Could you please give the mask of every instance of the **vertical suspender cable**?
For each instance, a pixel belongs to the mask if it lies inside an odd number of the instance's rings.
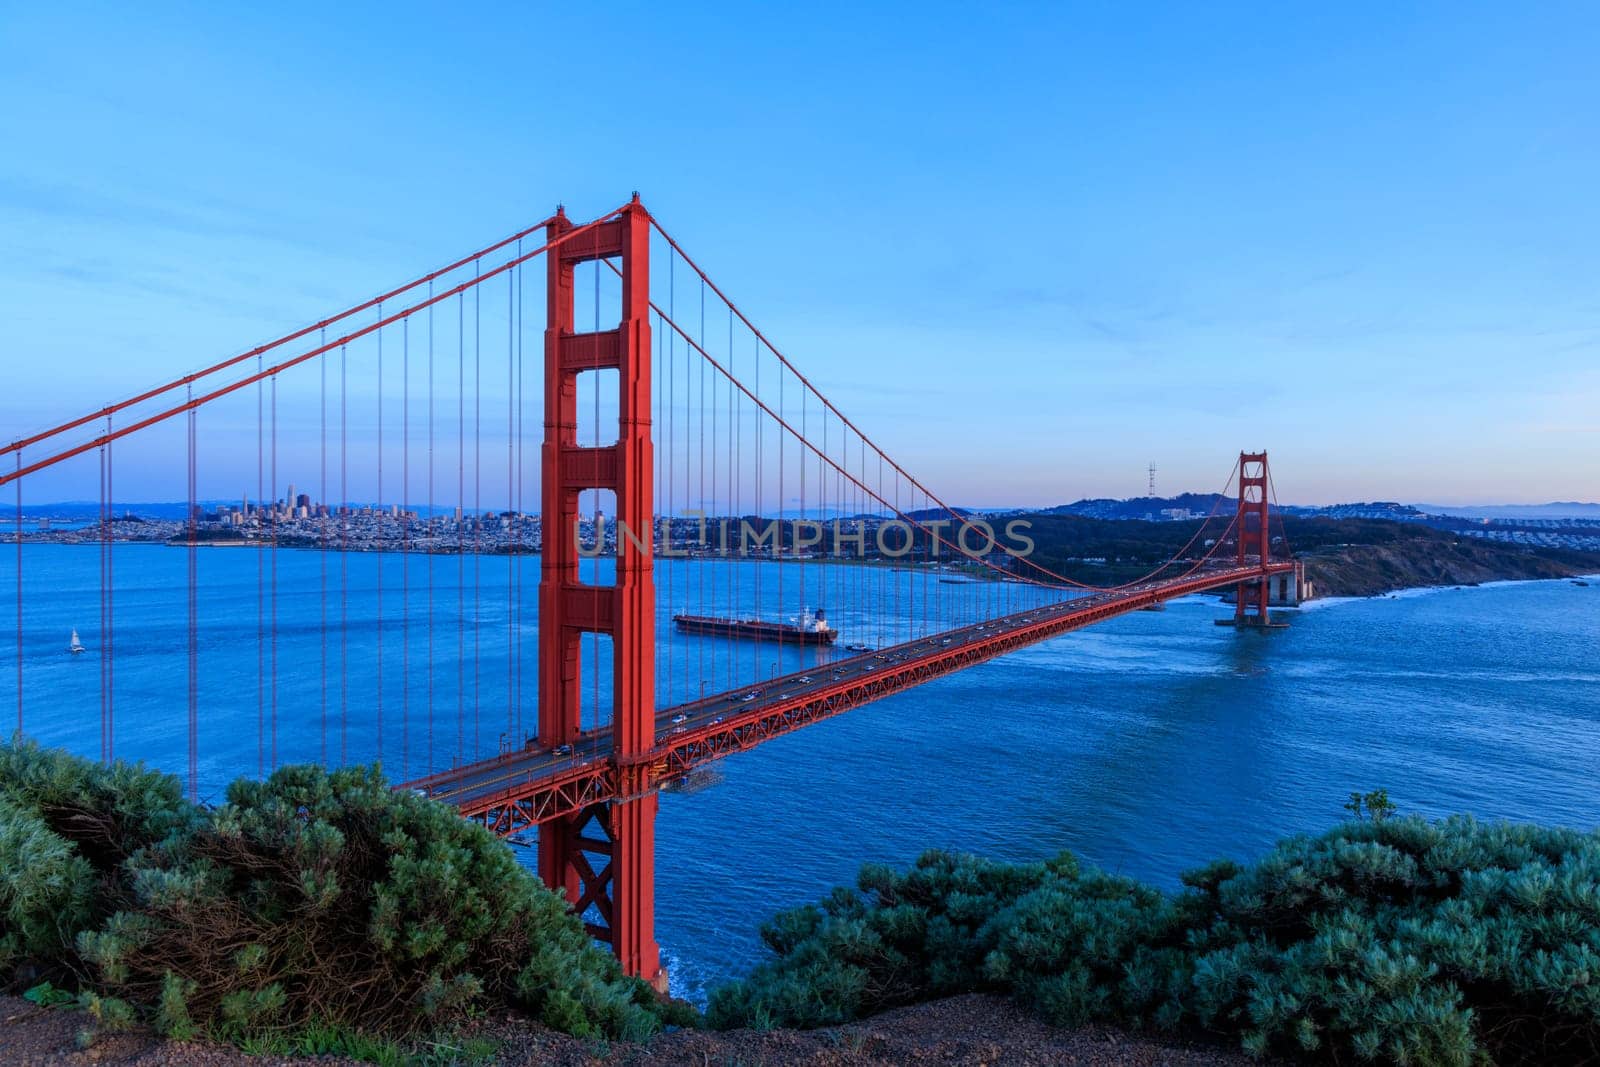
[[[728,430],[728,502],[733,522],[741,521],[742,482],[739,476],[739,447],[742,434],[738,417],[739,407],[736,391],[731,380],[728,384],[729,423]],[[739,617],[737,609],[737,591],[738,563],[729,547],[727,529],[725,525],[722,549],[727,557],[728,577],[728,591],[730,599],[730,617]],[[730,376],[734,373],[734,319],[730,308],[727,347]],[[731,652],[727,657],[728,688],[733,689],[735,682],[735,667],[734,658]]]
[[[427,515],[425,526],[427,540],[424,546],[427,583],[427,717],[426,770],[430,775],[434,770],[434,650],[434,600],[435,586],[434,563],[436,532],[436,517],[434,509],[434,307],[430,302],[428,309],[428,343],[427,366],[428,390],[427,415]],[[429,281],[429,298],[433,297],[434,284]]]
[[[196,501],[196,411],[191,405],[187,412],[188,461],[187,466],[187,508],[188,686],[188,721],[187,726],[188,770],[188,792],[191,802],[198,801],[198,669],[197,532],[195,519]],[[193,390],[192,384],[187,387],[187,398],[192,404]]]
[[[508,548],[506,580],[507,584],[506,679],[506,726],[502,738],[502,750],[514,743],[515,627],[515,558],[517,550],[514,512],[515,494],[515,369],[512,313],[514,306],[514,278],[508,272],[507,279],[507,466],[506,478],[507,500],[505,508]]]
[[[802,387],[800,391],[801,408],[800,419],[800,431],[797,438],[798,508],[798,517],[793,530],[793,543],[798,580],[799,602],[794,607],[803,610],[806,595],[808,570],[805,558],[800,555],[800,524],[809,519],[807,508],[807,465],[804,447],[809,431],[807,427],[808,407],[806,400],[806,389]],[[786,612],[789,605],[784,605],[780,611]]]
[[[379,549],[376,559],[376,585],[377,643],[375,660],[376,678],[375,708],[376,718],[376,759],[381,764],[383,757],[384,707],[384,674],[383,670],[384,634],[384,571],[387,553],[386,548],[388,517],[385,513],[383,493],[383,423],[384,405],[383,382],[383,329],[377,330],[377,429],[376,458],[377,496],[376,500]],[[378,306],[379,321],[383,320],[381,301]]]
[[[884,582],[895,583],[896,577],[893,566],[885,559],[885,565],[882,569],[883,580],[880,584],[879,594],[881,601],[878,607],[879,628],[876,644],[881,647],[886,643],[885,625],[893,626],[887,619],[889,607],[888,589]],[[879,458],[878,485],[878,498],[884,500],[883,479],[883,458],[880,453]],[[890,514],[890,518],[898,518],[898,510],[894,509]]]
[[[922,613],[920,623],[913,619],[914,637],[919,640],[930,634],[929,625],[930,615],[938,609],[934,599],[942,595],[937,586],[937,575],[930,576],[929,572],[933,569],[933,551],[938,539],[930,532],[927,539],[927,546],[922,556],[919,571],[921,578]],[[925,491],[922,495],[922,511],[931,513],[931,503]],[[917,487],[913,484],[913,496]]]
[[[691,345],[684,338],[681,388],[682,408],[682,507],[685,512],[696,511],[696,494],[697,474],[695,437],[700,415],[696,408],[694,383],[695,361]],[[685,549],[683,599],[696,614],[705,615],[704,592],[704,572],[694,557],[692,549]],[[687,648],[683,658],[680,702],[693,699],[698,692],[697,673],[703,670],[704,643],[696,643],[693,654]],[[695,527],[685,538],[687,544],[692,544],[701,527]]]
[[[789,504],[789,495],[784,487],[787,471],[784,455],[789,449],[789,432],[779,421],[778,428],[778,548],[773,558],[778,561],[778,616],[780,620],[788,601],[784,600],[784,512]],[[784,368],[778,367],[778,418],[787,421],[787,412],[784,408]],[[784,649],[784,638],[778,633],[778,653],[780,657]],[[759,660],[755,666],[755,677],[762,678],[762,665]]]
[[[341,344],[339,361],[340,371],[339,461],[340,468],[339,497],[337,510],[340,550],[340,678],[339,701],[339,766],[347,765],[348,659],[348,550],[349,502],[347,479],[347,355],[345,346]]]
[[[600,699],[601,672],[599,659],[600,637],[597,633],[593,638],[593,720],[596,730],[600,725],[601,704]],[[600,323],[600,273],[602,261],[597,257],[593,262],[593,331],[598,335]],[[593,384],[593,445],[599,446],[601,438],[599,373],[592,374]],[[596,522],[595,531],[596,543],[595,548],[596,554],[592,562],[595,584],[599,584],[600,556],[604,548],[602,531]],[[623,540],[619,537],[613,580],[620,583],[620,552]],[[599,511],[600,491],[597,487],[593,492],[594,514]],[[616,658],[618,651],[613,639],[613,673],[618,670]],[[612,707],[613,723],[620,709]],[[582,714],[580,706],[580,732],[582,727]],[[620,409],[619,405],[619,440],[620,436]],[[598,246],[598,232],[594,240]],[[576,538],[576,530],[570,534]]]
[[[654,438],[655,480],[653,496],[658,512],[662,501],[666,499],[662,477],[664,457],[667,453],[663,404],[665,372],[663,355],[665,348],[665,332],[661,317],[658,312],[655,336],[655,350],[652,383],[656,406],[655,418],[652,427]],[[670,541],[666,540],[666,533],[670,533],[670,518],[664,524],[658,516],[652,518],[654,537],[661,538],[661,547],[656,553],[665,560],[665,570],[669,584],[668,615],[672,615],[672,603],[670,595],[671,560],[669,555]],[[661,665],[658,659],[655,685],[658,706],[671,705],[670,666],[674,638],[673,631],[670,627],[666,632],[667,691],[661,690]]]
[[[663,329],[666,346],[667,403],[663,453],[664,472],[666,477],[667,518],[666,523],[666,550],[669,557],[667,572],[667,593],[670,613],[676,613],[681,609],[675,598],[675,582],[679,568],[672,558],[672,545],[676,522],[676,478],[673,459],[673,448],[676,438],[676,336]],[[667,669],[668,703],[677,703],[680,691],[676,688],[677,676],[674,667],[677,643],[675,633],[668,646]],[[675,254],[668,257],[668,318],[675,312]]]
[[[16,451],[16,469],[18,473],[16,480],[16,739],[22,740],[22,451],[19,447]]]
[[[900,628],[903,617],[900,606],[900,597],[903,580],[898,568],[894,568],[894,621],[890,633],[890,643],[900,643]],[[900,506],[900,489],[902,480],[897,473],[894,482],[894,503],[893,508],[896,518],[903,518],[904,513]],[[908,543],[914,541],[915,534],[909,522],[906,527]],[[908,596],[910,588],[915,588],[909,583],[903,583],[908,585]]]
[[[318,531],[320,582],[320,616],[321,691],[320,718],[321,745],[320,760],[325,769],[328,765],[328,590],[326,522],[322,516],[316,516],[316,527]],[[317,507],[325,509],[329,495],[327,481],[327,358],[325,354],[318,359],[320,375],[320,483]],[[319,334],[319,346],[325,344],[325,327]]]
[[[106,446],[106,489],[109,525],[112,541],[107,551],[105,599],[107,607],[107,618],[102,642],[105,656],[106,757],[108,762],[115,759],[115,525],[114,450],[110,435],[113,417],[107,414],[106,421],[108,439]]]
[[[755,477],[753,509],[758,521],[765,506],[764,491],[764,413],[759,406],[762,395],[760,385],[761,356],[759,342],[756,342],[754,364],[754,390],[757,406],[753,412],[753,426],[755,433]],[[761,593],[763,564],[758,558],[754,567],[754,587],[753,616],[759,617],[762,607]],[[755,643],[751,642],[751,669],[749,677],[754,678],[758,661]]]
[[[400,775],[402,779],[410,777],[409,732],[409,707],[412,682],[409,667],[409,639],[410,625],[409,594],[411,562],[411,522],[409,501],[409,316],[402,320],[402,467],[400,517],[401,542],[400,551],[402,586],[401,615],[402,659],[400,676],[401,686],[401,742]]]
[[[21,742],[24,726],[24,695],[23,672],[24,645],[23,640],[23,569],[22,484],[21,473],[23,449],[18,448],[15,454],[17,474],[15,481],[15,500],[16,604],[15,648],[16,668],[16,726],[15,739]]]
[[[811,518],[806,513],[806,468],[811,466],[807,463],[804,448],[797,448],[800,471],[800,518]],[[810,584],[810,577],[817,569],[812,560],[804,560],[800,573],[800,608],[806,608],[806,585]],[[811,391],[803,388],[800,392],[800,437],[810,440],[811,430],[806,427],[806,419],[811,419],[810,406],[806,401],[806,394]],[[811,506],[821,515],[818,505],[818,490],[812,490],[811,495]],[[822,448],[827,449],[827,438],[825,434],[822,438]],[[817,464],[821,464],[821,452]],[[801,538],[796,535],[795,541]]]
[[[107,608],[106,604],[108,531],[105,445],[99,448],[99,549],[100,576],[99,595],[100,623],[99,627],[100,641],[100,757],[102,764],[108,764],[106,729],[106,646],[104,636],[106,630]]]
[[[706,466],[705,461],[705,361],[703,357],[695,361],[699,374],[699,393],[696,419],[699,442],[698,493],[698,509],[701,514],[700,531],[705,531],[705,516],[708,510],[705,489]],[[706,583],[708,569],[704,564],[704,545],[700,544],[696,567],[699,583],[700,615],[706,615]],[[699,343],[703,352],[705,343],[705,285],[702,279],[700,286],[700,320]],[[699,691],[703,691],[707,673],[705,659],[705,641],[699,643],[700,654],[697,682]],[[688,696],[692,699],[695,694],[693,690]]]
[[[257,677],[258,681],[257,718],[258,778],[264,778],[266,773],[266,641],[265,532],[266,515],[264,509],[266,503],[264,478],[265,448],[265,381],[257,380],[258,422],[258,458],[257,501],[255,506],[257,575]],[[262,371],[262,356],[257,356],[257,375]]]
[[[475,284],[473,289],[475,305],[475,341],[474,468],[473,543],[474,596],[473,601],[473,697],[474,719],[474,755],[481,753],[480,717],[482,705],[481,698],[481,610],[481,536],[483,517],[481,506],[481,428],[482,424],[481,381],[481,287]],[[474,260],[474,278],[479,277],[481,264]]]
[[[523,288],[524,268],[519,265],[511,271],[515,301],[516,422],[516,463],[514,536],[518,547],[515,568],[515,584],[513,600],[514,636],[513,650],[514,664],[514,680],[512,741],[520,746],[522,735],[523,636],[521,623],[523,609],[524,559],[521,549],[521,539],[526,526],[523,497],[524,477],[524,412],[525,404],[523,358]],[[521,245],[519,240],[518,251],[520,257]],[[513,317],[508,307],[508,318]]]
[[[277,739],[278,705],[278,566],[277,557],[279,512],[274,508],[271,530],[269,599],[270,605],[269,758],[269,765],[274,771],[278,764]],[[272,481],[272,493],[277,493],[277,375],[270,377],[271,447],[270,470]]]
[[[834,508],[837,518],[834,528],[834,550],[842,563],[847,561],[846,551],[855,551],[857,558],[845,568],[836,572],[834,599],[841,607],[847,602],[849,578],[855,566],[859,565],[859,557],[865,553],[863,549],[854,548],[847,550],[843,547],[842,533],[849,528],[847,517],[851,511],[849,489],[845,481],[848,462],[848,429],[841,424],[838,428],[839,438],[839,462],[835,466]]]
[[[457,662],[455,680],[457,703],[457,740],[455,760],[458,764],[466,760],[465,741],[465,530],[463,522],[465,494],[464,489],[465,456],[464,327],[464,293],[458,295],[458,483],[454,516],[457,539]]]

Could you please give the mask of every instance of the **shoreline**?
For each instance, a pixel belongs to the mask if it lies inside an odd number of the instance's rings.
[[[1408,600],[1450,591],[1469,591],[1548,583],[1570,583],[1576,581],[1600,583],[1600,572],[1590,574],[1578,574],[1570,576],[1492,579],[1484,582],[1423,585],[1401,587],[1390,591],[1363,596],[1338,596],[1318,597],[1303,602],[1295,608],[1279,608],[1274,610],[1327,610],[1344,604],[1383,600]]]
[[[931,575],[950,585],[1028,584],[1014,575],[993,573],[976,561],[957,563],[954,557],[917,564],[897,559],[813,559],[656,553],[655,560],[708,563],[764,563],[881,568],[911,575]],[[1319,610],[1346,602],[1385,599],[1406,599],[1453,589],[1481,589],[1528,583],[1585,581],[1600,584],[1600,571],[1502,577],[1490,577],[1480,581],[1429,582],[1395,586],[1375,593],[1322,595],[1278,610]],[[498,551],[433,551],[384,546],[325,546],[291,541],[278,543],[225,539],[197,540],[192,547],[323,552],[338,554],[441,557],[536,558],[542,554],[538,549],[509,549]],[[63,540],[23,537],[23,545],[75,547],[99,547],[105,543],[97,539]],[[167,540],[114,539],[110,545],[143,545],[184,549],[191,545]],[[588,562],[616,557],[610,553],[583,559]],[[1316,555],[1298,557],[1305,563],[1314,563]],[[1212,593],[1193,594],[1209,600]]]

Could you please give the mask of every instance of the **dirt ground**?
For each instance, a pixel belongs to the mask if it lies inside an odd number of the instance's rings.
[[[973,994],[891,1011],[859,1023],[819,1031],[681,1031],[664,1034],[647,1044],[601,1043],[552,1034],[511,1018],[483,1026],[481,1031],[501,1042],[495,1063],[511,1067],[892,1067],[1019,1067],[1124,1065],[1131,1067],[1241,1067],[1260,1064],[1232,1050],[1161,1043],[1111,1030],[1062,1030],[1045,1025],[1004,999]],[[334,1058],[249,1056],[234,1048],[203,1043],[163,1041],[144,1031],[104,1037],[88,1049],[78,1049],[76,1035],[86,1020],[78,1011],[42,1009],[18,997],[0,997],[0,1063],[8,1067],[262,1067],[316,1063],[342,1067],[353,1062]]]

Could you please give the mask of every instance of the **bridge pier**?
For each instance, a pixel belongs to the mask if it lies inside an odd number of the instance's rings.
[[[581,743],[582,634],[606,635],[612,640],[612,762],[621,786],[620,797],[544,823],[539,830],[538,871],[548,886],[565,891],[578,915],[598,915],[589,931],[612,946],[626,973],[666,990],[653,924],[656,798],[646,757],[655,746],[655,591],[653,583],[653,448],[651,438],[651,362],[649,274],[650,219],[637,197],[614,218],[549,250],[545,348],[545,433],[541,456],[543,537],[539,599],[539,743],[550,748]],[[578,566],[579,496],[584,490],[611,489],[616,496],[617,547],[615,584],[609,587],[583,583]],[[578,334],[574,320],[574,269],[578,262],[619,259],[622,282],[620,321],[615,329]],[[578,374],[617,369],[619,415],[616,445],[588,447],[578,445],[576,398]],[[574,225],[559,211],[548,227],[549,241],[558,242]]]
[[[611,925],[609,941],[626,974],[644,978],[660,993],[667,993],[668,977],[661,963],[659,948],[654,936],[654,888],[655,824],[659,801],[658,793],[649,792],[611,804],[609,830],[613,844],[612,856],[613,880]]]
[[[575,814],[550,820],[539,826],[539,873],[555,888],[563,888],[590,935],[611,945],[626,974],[646,978],[661,994],[667,992],[667,978],[653,933],[654,828],[659,799],[657,793],[649,792],[626,799],[592,805]]]

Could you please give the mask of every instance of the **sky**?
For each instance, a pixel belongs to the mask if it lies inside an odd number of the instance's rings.
[[[1154,4],[678,5],[46,4],[0,1],[0,436],[8,440],[282,334],[544,217],[558,201],[585,218],[620,204],[633,190],[828,397],[946,500],[982,507],[1142,494],[1153,462],[1159,493],[1218,488],[1239,449],[1270,449],[1280,498],[1301,503],[1386,499],[1453,504],[1600,499],[1600,16],[1591,4]]]

